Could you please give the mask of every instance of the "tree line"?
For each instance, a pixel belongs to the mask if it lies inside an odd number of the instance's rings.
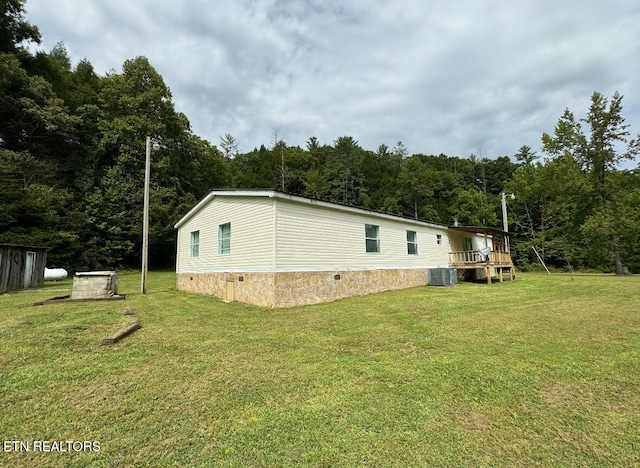
[[[40,31],[24,19],[24,0],[1,0],[0,48],[0,242],[51,247],[48,264],[73,270],[139,267],[142,238],[142,205],[146,135],[160,146],[152,155],[149,246],[151,268],[171,268],[175,260],[175,223],[212,188],[272,188],[295,194],[447,225],[457,219],[460,224],[501,227],[501,192],[515,193],[516,198],[508,203],[514,261],[523,269],[538,263],[533,247],[551,267],[640,272],[640,178],[637,170],[620,170],[620,161],[635,158],[639,148],[638,139],[632,139],[622,116],[622,96],[616,93],[610,98],[594,92],[586,117],[578,119],[567,109],[551,134],[542,134],[542,156],[524,144],[514,155],[493,158],[411,154],[400,141],[392,149],[383,143],[375,150],[365,149],[352,136],[341,136],[326,144],[311,136],[304,147],[288,145],[274,129],[271,142],[242,154],[233,135],[225,134],[216,146],[193,133],[186,115],[175,110],[170,89],[144,56],[125,61],[121,71],[98,75],[87,58],[73,65],[63,44],[56,45],[51,51],[30,53],[25,44],[40,43]]]

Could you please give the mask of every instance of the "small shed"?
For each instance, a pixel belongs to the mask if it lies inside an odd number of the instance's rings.
[[[28,246],[7,244],[0,244],[0,294],[16,290],[32,287],[42,286],[44,282],[44,272],[47,261],[47,247]]]

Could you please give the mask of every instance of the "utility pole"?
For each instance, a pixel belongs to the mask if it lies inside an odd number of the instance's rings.
[[[507,208],[506,199],[507,195],[502,191],[501,197],[502,209],[503,227],[503,231],[508,232],[508,227]],[[508,238],[508,234],[505,240],[505,248],[506,252],[510,252],[510,247]],[[515,199],[515,195],[512,192],[509,196],[512,200]]]
[[[146,143],[145,173],[144,190],[143,219],[143,232],[142,255],[142,269],[141,290],[141,294],[146,294],[146,284],[148,268],[148,245],[149,211],[149,195],[150,173],[151,140],[150,136],[146,136]],[[152,149],[158,149],[158,145],[154,144]]]
[[[502,209],[503,227],[503,231],[508,232],[508,226],[507,211],[506,198],[507,196],[503,191],[501,195]],[[512,193],[508,195],[511,199],[515,199],[515,195]]]
[[[285,145],[284,141],[280,141],[278,138],[278,134],[279,130],[276,128],[272,128],[273,138],[273,150],[275,154],[277,146],[280,145],[281,159],[281,165],[280,170],[281,174],[281,191],[284,192],[285,190],[285,172],[284,149],[284,145]]]
[[[284,153],[284,147],[283,149],[284,144],[281,144],[281,189],[283,193],[285,190],[285,172]]]

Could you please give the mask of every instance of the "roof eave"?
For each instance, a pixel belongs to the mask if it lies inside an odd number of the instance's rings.
[[[467,232],[472,233],[494,235],[509,236],[509,232],[504,231],[496,228],[479,226],[450,226],[449,229],[456,231]]]

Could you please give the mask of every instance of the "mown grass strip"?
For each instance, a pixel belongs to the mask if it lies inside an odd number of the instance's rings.
[[[0,395],[2,440],[99,440],[99,453],[0,453],[0,465],[109,466],[119,465],[272,466],[304,465],[317,466],[632,466],[640,463],[640,320],[639,277],[620,278],[604,275],[518,275],[516,282],[490,285],[463,284],[455,288],[415,288],[306,307],[272,310],[174,291],[175,274],[164,272],[149,275],[147,296],[138,294],[139,275],[122,275],[119,289],[128,296],[126,302],[146,326],[113,347],[99,347],[100,340],[122,326],[122,302],[54,305],[43,309],[29,305],[43,293],[0,295]]]

